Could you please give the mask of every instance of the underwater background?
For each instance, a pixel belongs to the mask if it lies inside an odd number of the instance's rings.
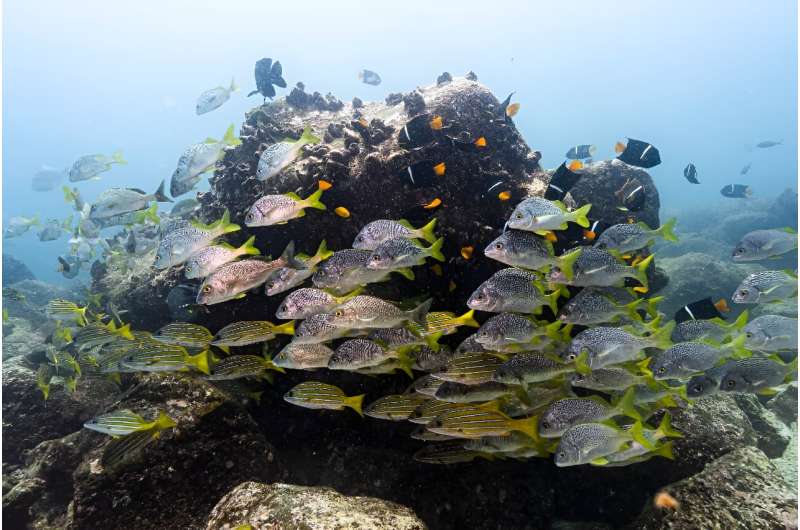
[[[797,528],[797,3],[613,1],[523,2],[120,2],[10,1],[3,3],[3,523],[10,528],[405,529],[536,529]],[[212,153],[196,183],[185,176],[204,148]],[[238,89],[220,104],[201,102],[210,93],[227,93],[233,79]],[[267,57],[274,66],[266,73],[277,94],[270,98],[259,72]],[[402,219],[411,223],[372,224],[377,219]],[[567,153],[592,145],[590,157]]]

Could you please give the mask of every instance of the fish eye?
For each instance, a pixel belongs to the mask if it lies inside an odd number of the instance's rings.
[[[502,250],[503,248],[503,244],[501,243],[496,243],[495,245],[495,249],[498,250]]]
[[[516,219],[521,219],[523,218],[523,214],[519,213],[518,212],[515,216]]]
[[[557,456],[558,456],[558,458],[563,460],[564,459],[566,458],[566,453],[562,451],[563,452],[559,452]]]
[[[550,427],[550,426],[549,422],[545,421],[542,422],[542,427],[545,429],[549,429]]]
[[[699,384],[694,386],[694,391],[698,393],[702,392],[703,388],[703,385]]]
[[[476,300],[481,300],[485,299],[485,297],[483,293],[479,293],[476,297]]]
[[[566,356],[566,359],[569,361],[575,360],[576,356],[574,353],[571,353]]]
[[[338,317],[342,317],[344,313],[340,310],[338,310],[335,312],[335,316]]]
[[[360,235],[358,237],[357,235],[356,241],[362,242],[364,241],[364,237]]]
[[[662,366],[663,367],[658,368],[658,373],[662,373],[662,374],[666,372],[666,368]]]
[[[743,296],[747,296],[749,293],[750,292],[746,289],[742,289],[740,292]]]
[[[733,388],[735,385],[735,381],[732,380],[728,380],[726,383],[726,384],[729,388]]]
[[[271,281],[267,283],[267,288],[270,289],[274,287],[275,286],[275,282]]]
[[[205,293],[209,293],[212,291],[212,287],[209,285],[207,285],[203,287],[203,292]]]
[[[372,261],[380,261],[380,255],[378,254],[374,254],[371,258]]]
[[[746,338],[752,338],[753,336],[754,335],[750,332],[746,332],[745,334]]]

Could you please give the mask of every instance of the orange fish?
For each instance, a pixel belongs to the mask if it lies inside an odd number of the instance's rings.
[[[466,260],[470,260],[472,256],[474,251],[474,246],[465,246],[463,247],[462,247],[460,252],[462,257]]]
[[[676,510],[680,507],[680,503],[671,495],[665,491],[661,491],[655,495],[653,502],[655,507],[661,509],[665,509]]]
[[[597,235],[594,231],[590,230],[585,230],[584,229],[583,234],[586,239],[590,241],[594,241],[596,239]]]
[[[445,174],[446,166],[444,162],[442,162],[432,167],[434,171],[434,173],[438,176],[442,176]]]
[[[437,115],[436,115],[431,119],[430,124],[431,129],[436,130],[441,130],[443,127],[443,120],[441,116]]]
[[[336,208],[335,208],[334,212],[339,216],[343,218],[349,218],[351,215],[348,209],[344,207],[340,206]]]
[[[626,148],[627,147],[625,143],[617,141],[615,145],[614,149],[617,154],[621,154]]]
[[[728,313],[731,310],[726,300],[726,299],[723,298],[714,303],[715,308],[719,311],[724,313]]]
[[[478,148],[484,148],[487,146],[487,142],[485,138],[486,137],[480,136],[474,143],[474,145]]]
[[[568,169],[572,171],[576,171],[584,168],[584,164],[579,160],[573,160],[568,164]]]
[[[320,180],[318,183],[318,187],[319,189],[324,191],[329,189],[332,188],[332,184],[329,182],[325,180]]]
[[[502,201],[506,201],[510,199],[512,196],[510,192],[506,191],[503,191],[498,194],[498,199]]]
[[[633,290],[638,293],[642,293],[643,294],[648,292],[650,290],[646,287],[642,286],[636,286],[638,287],[634,287]]]
[[[517,114],[520,109],[520,103],[516,102],[511,104],[506,108],[506,115],[509,117],[513,117]]]
[[[424,209],[432,209],[436,208],[442,204],[442,202],[440,198],[435,198],[430,202],[424,205],[423,206]]]
[[[557,237],[554,232],[550,231],[548,231],[544,236],[546,240],[551,242],[555,242],[557,241]]]

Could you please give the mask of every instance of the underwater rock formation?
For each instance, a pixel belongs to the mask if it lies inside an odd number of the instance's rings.
[[[778,418],[776,414],[762,404],[757,396],[749,394],[738,394],[734,396],[737,404],[747,417],[757,436],[757,447],[763,451],[769,458],[776,458],[781,456],[790,442],[792,434],[790,429]]]
[[[5,287],[20,281],[27,280],[32,280],[36,279],[35,276],[29,268],[24,263],[10,255],[3,253],[2,256],[2,269],[3,267],[2,284]]]
[[[408,508],[391,502],[369,497],[348,497],[328,488],[298,486],[278,483],[270,484],[247,482],[240,485],[224,496],[211,512],[206,530],[233,530],[247,523],[254,528],[278,528],[286,530],[426,530],[425,524]]]

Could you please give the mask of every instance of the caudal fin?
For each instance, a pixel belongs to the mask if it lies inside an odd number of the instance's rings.
[[[320,142],[320,138],[314,136],[310,127],[306,127],[303,132],[299,140],[303,145],[308,144],[316,144]]]
[[[651,254],[635,266],[635,279],[641,283],[645,290],[649,290],[649,284],[647,276],[647,269],[652,262],[654,258],[654,254]]]
[[[616,405],[617,409],[621,414],[640,421],[642,420],[641,416],[635,406],[635,387],[631,387],[625,392]]]
[[[319,200],[324,192],[323,188],[320,188],[308,197],[303,201],[305,207],[317,209],[322,210],[327,210],[326,206]]]
[[[356,412],[362,417],[364,416],[362,409],[363,402],[365,394],[349,397],[344,399],[344,405],[352,409]]]
[[[123,152],[121,151],[115,151],[111,156],[113,163],[124,165],[128,163],[124,158],[123,156]]]
[[[673,428],[671,424],[671,415],[669,412],[665,412],[658,427],[655,432],[656,436],[659,438],[664,438],[668,437],[673,438],[682,438],[683,434]]]
[[[420,325],[423,329],[427,330],[427,314],[429,311],[432,304],[433,299],[429,299],[424,302],[409,312],[409,320],[410,320]]]
[[[574,211],[571,215],[572,221],[582,227],[587,228],[590,226],[590,222],[587,216],[591,208],[592,204],[587,204]]]
[[[457,327],[463,326],[475,328],[479,328],[480,324],[474,319],[475,310],[470,310],[462,315],[454,319],[453,322]]]
[[[223,137],[222,143],[228,146],[237,146],[242,143],[240,139],[234,134],[234,124],[231,124],[227,129]]]
[[[162,180],[157,190],[155,191],[154,196],[155,200],[159,202],[174,202],[170,198],[165,195],[164,186],[165,188],[165,182],[166,181]]]
[[[441,237],[434,242],[431,246],[427,248],[427,254],[434,259],[441,262],[445,262],[445,257],[441,251],[445,238]]]
[[[436,240],[436,236],[434,231],[437,221],[436,217],[428,223],[419,229],[419,234],[426,242],[433,244]]]
[[[564,274],[567,280],[572,280],[574,276],[573,266],[575,262],[580,256],[582,252],[582,248],[577,248],[567,253],[562,255],[557,258],[557,265]]]
[[[234,77],[233,79],[232,77],[229,89],[229,92],[234,93],[232,92],[237,92],[239,89],[240,88],[236,85]]]
[[[199,371],[207,375],[210,375],[209,358],[209,350],[205,350],[193,356],[187,356],[185,363],[194,367]]]
[[[657,230],[655,232],[661,236],[664,240],[674,242],[678,242],[678,237],[674,233],[674,228],[676,224],[676,218],[672,218],[667,221]]]
[[[259,249],[254,246],[255,236],[251,236],[248,240],[237,249],[237,255],[259,255],[260,253]]]

